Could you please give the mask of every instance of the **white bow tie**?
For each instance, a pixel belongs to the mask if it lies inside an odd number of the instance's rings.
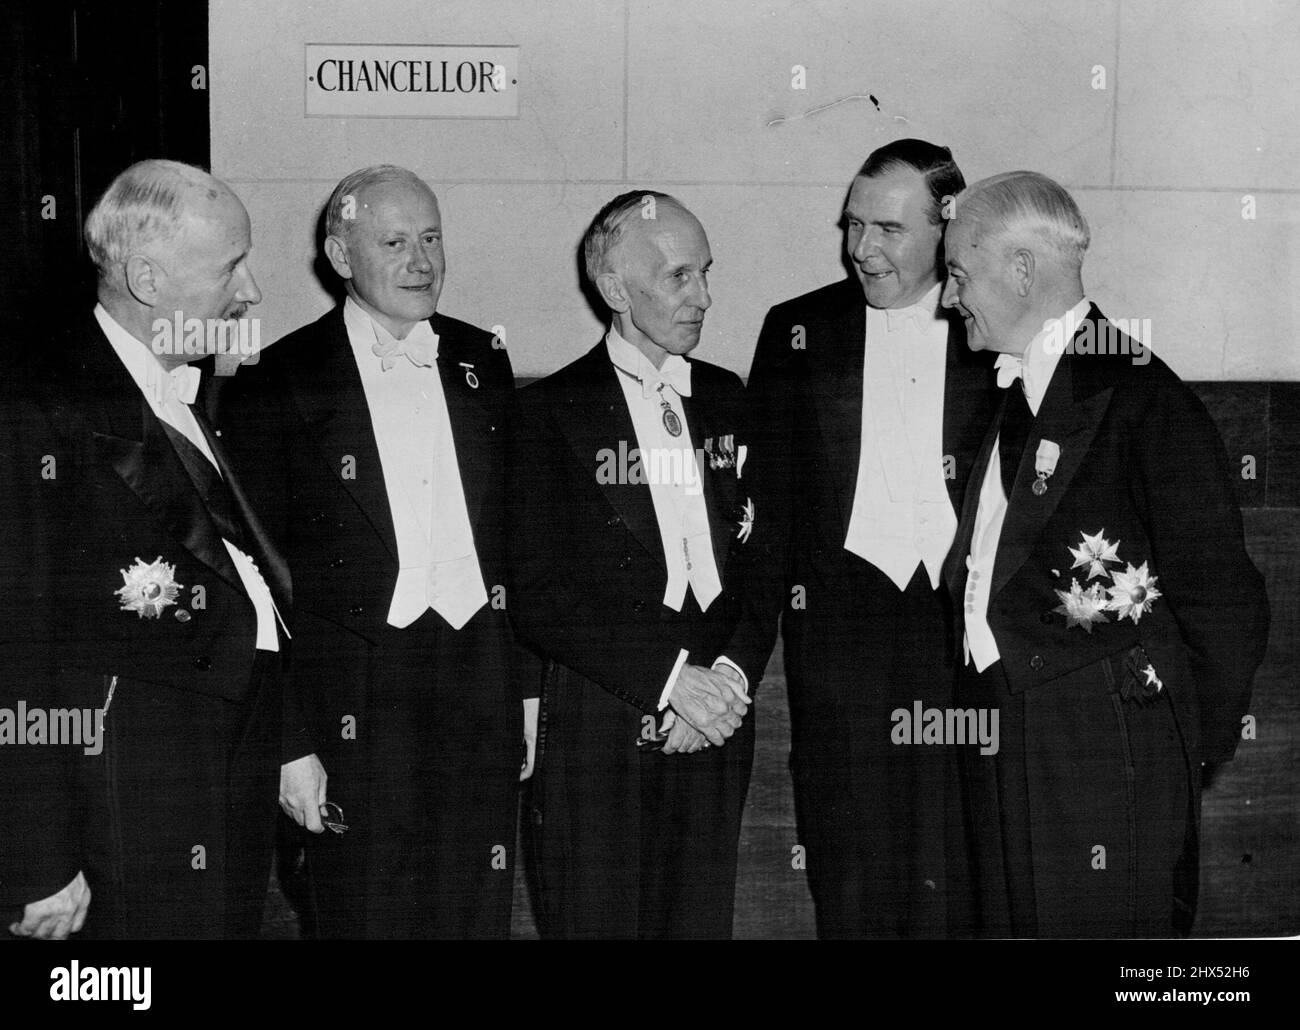
[[[434,365],[438,356],[439,337],[432,330],[427,322],[421,322],[414,327],[405,339],[397,340],[377,325],[375,326],[376,342],[372,347],[372,352],[381,359],[381,367],[384,372],[388,371],[396,364],[399,357],[405,356],[413,365],[429,367]]]
[[[690,396],[692,391],[691,382],[691,365],[685,360],[675,355],[668,358],[663,368],[658,371],[658,378],[665,384],[672,387],[680,396]]]
[[[183,364],[169,371],[164,369],[154,385],[159,402],[164,403],[174,399],[188,405],[194,402],[201,379],[201,370],[188,364]]]
[[[689,362],[677,355],[670,355],[662,368],[657,370],[645,363],[640,370],[646,374],[640,376],[630,372],[627,372],[642,385],[643,397],[649,398],[663,385],[671,387],[679,396],[686,397],[691,395],[691,367]]]
[[[1023,357],[1007,354],[1002,354],[995,360],[995,368],[997,372],[997,387],[1002,388],[1007,388],[1017,379],[1024,379]]]

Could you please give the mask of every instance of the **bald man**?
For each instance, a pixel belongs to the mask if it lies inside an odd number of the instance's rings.
[[[766,554],[763,507],[742,416],[742,385],[735,374],[693,358],[711,302],[707,279],[713,261],[703,226],[680,202],[661,193],[640,191],[614,198],[595,216],[582,244],[588,279],[609,311],[610,329],[589,353],[523,392],[523,417],[514,460],[511,612],[522,635],[549,659],[534,819],[538,832],[543,935],[568,938],[730,938],[739,831],[752,760],[755,727],[749,692],[759,684],[775,635],[775,621],[746,616],[761,590],[759,572],[779,573]]]
[[[1217,431],[1199,400],[1149,348],[1119,331],[1084,294],[1081,269],[1090,229],[1073,199],[1057,182],[1034,172],[1011,172],[978,182],[959,195],[944,239],[948,274],[942,302],[963,317],[970,348],[995,353],[1003,400],[978,454],[945,574],[958,616],[958,707],[997,718],[997,747],[964,747],[965,801],[973,842],[980,932],[987,937],[1165,937],[1190,933],[1196,909],[1201,767],[1232,758],[1267,638],[1269,612],[1262,579],[1247,553],[1227,457]]]
[[[0,728],[0,827],[0,898],[12,912],[8,931],[22,937],[221,938],[257,936],[266,894],[281,747],[280,665],[285,646],[290,584],[284,562],[264,532],[220,440],[194,401],[201,374],[190,364],[262,298],[248,262],[252,242],[248,214],[232,191],[201,169],[153,159],[133,165],[114,180],[88,217],[84,234],[99,275],[94,313],[33,350],[34,368],[6,378],[5,439],[0,440],[0,563],[6,585],[0,622],[6,666],[0,710],[27,712],[26,726]],[[204,346],[184,348],[178,326],[201,327]],[[309,747],[295,751],[283,756],[307,764]]]
[[[222,429],[247,462],[295,576],[295,635],[290,686],[321,764],[294,767],[282,782],[282,807],[307,829],[316,932],[328,938],[500,938],[509,932],[519,778],[530,774],[531,752],[525,754],[525,716],[534,727],[538,702],[521,698],[514,679],[518,660],[505,607],[504,533],[506,442],[513,424],[514,384],[509,359],[498,337],[436,311],[446,271],[441,210],[432,189],[409,170],[383,164],[354,172],[339,183],[327,202],[325,254],[346,295],[341,305],[270,347],[258,365],[241,370],[221,406]]]

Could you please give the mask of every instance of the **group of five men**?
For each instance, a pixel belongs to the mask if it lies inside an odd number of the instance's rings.
[[[1037,173],[999,175],[968,188],[946,148],[902,139],[873,152],[853,181],[843,215],[849,278],[770,310],[748,380],[693,357],[709,305],[710,244],[700,221],[675,198],[649,190],[620,195],[598,212],[581,242],[587,283],[608,312],[608,332],[579,360],[518,393],[501,338],[436,311],[446,269],[437,197],[413,172],[382,164],[346,176],[326,203],[324,253],[346,296],[212,390],[183,350],[158,345],[157,320],[233,320],[258,301],[247,212],[224,183],[178,162],[142,161],[115,179],[86,222],[100,287],[93,317],[39,347],[7,387],[1,454],[7,679],[28,712],[95,712],[98,746],[0,746],[7,842],[0,854],[0,896],[17,937],[253,937],[259,929],[273,838],[277,768],[280,807],[307,830],[312,924],[326,938],[506,937],[509,927],[519,781],[538,769],[530,813],[542,934],[555,937],[729,938],[740,830],[755,741],[754,695],[783,624],[799,834],[823,938],[1186,934],[1195,905],[1201,764],[1231,757],[1269,623],[1261,578],[1248,558],[1222,445],[1203,407],[1161,361],[1112,331],[1079,278],[1089,229],[1068,193]],[[992,719],[997,740],[898,737],[898,712]],[[1123,347],[1075,347],[1086,335]]]

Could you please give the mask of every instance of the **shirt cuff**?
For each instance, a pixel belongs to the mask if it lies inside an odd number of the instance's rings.
[[[741,680],[746,701],[749,701],[750,687],[747,676],[740,667],[725,656],[719,656],[713,664],[712,668],[716,670],[720,665],[735,671]]]
[[[658,710],[661,711],[668,707],[670,696],[675,685],[676,680],[682,668],[687,661],[689,652],[685,649],[681,649],[661,694],[658,705]]]

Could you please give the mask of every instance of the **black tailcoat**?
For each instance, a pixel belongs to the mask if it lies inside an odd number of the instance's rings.
[[[1092,353],[1086,343],[1062,355],[1033,422],[1009,498],[993,572],[987,619],[1000,653],[1001,696],[983,700],[1003,705],[1004,760],[968,756],[984,932],[1068,936],[1163,936],[1189,930],[1195,903],[1201,764],[1233,757],[1256,670],[1263,656],[1270,618],[1262,579],[1245,550],[1241,520],[1222,443],[1202,404],[1159,358],[1146,351],[1146,365],[1133,360],[1138,346],[1112,328],[1113,353]],[[1146,563],[1161,595],[1137,622],[1112,615],[1090,631],[1068,626],[1056,591],[1088,583],[1088,568],[1072,568],[1082,535],[1102,533],[1117,547],[1119,571]],[[980,489],[999,425],[994,421],[980,451],[945,574],[959,614]],[[1036,454],[1043,439],[1059,445],[1060,457],[1042,495],[1034,493]],[[998,868],[1005,834],[1029,860],[1004,878]],[[1103,340],[1104,315],[1093,305],[1075,340]],[[1156,692],[1129,671],[1152,666],[1164,686]],[[1025,915],[1008,921],[1008,890]],[[1002,815],[989,783],[1002,777]]]
[[[730,937],[739,825],[749,778],[756,710],[725,745],[688,755],[639,751],[634,741],[655,727],[659,697],[681,648],[689,651],[689,663],[709,666],[722,653],[742,668],[756,691],[776,634],[750,602],[766,589],[761,577],[771,566],[759,483],[762,460],[747,441],[740,379],[717,366],[691,360],[692,394],[680,401],[697,455],[711,438],[715,450],[724,435],[748,451],[744,468],[711,468],[707,457],[699,463],[715,561],[724,592],[701,614],[691,592],[680,614],[661,604],[667,575],[650,487],[642,482],[613,482],[598,473],[611,457],[637,450],[637,436],[618,377],[603,340],[586,355],[521,393],[522,423],[512,464],[511,611],[522,636],[550,659],[543,702],[544,735],[534,800],[540,847],[544,934],[569,937]],[[742,509],[748,500],[754,504],[755,524],[742,540]]]
[[[309,861],[316,887],[318,929],[326,937],[507,936],[522,726],[511,632],[505,607],[504,530],[506,440],[513,422],[514,388],[509,359],[486,332],[438,313],[429,320],[440,341],[436,369],[441,376],[478,560],[490,601],[457,631],[431,609],[404,630],[386,623],[398,569],[398,546],[368,403],[340,306],[268,348],[257,364],[240,370],[220,403],[220,423],[256,479],[252,484],[294,573],[295,619],[290,673],[291,697],[304,714],[306,733],[327,771],[329,798],[342,806],[349,831],[341,838],[329,832],[310,841]]]
[[[56,893],[83,869],[92,891],[85,936],[151,938],[256,936],[266,892],[281,750],[279,654],[255,651],[257,620],[202,491],[220,481],[210,468],[202,484],[191,477],[162,425],[92,319],[59,338],[44,341],[36,367],[9,376],[0,445],[2,533],[4,708],[102,709],[113,694],[103,725],[102,754],[86,755],[82,746],[0,746],[1,898],[9,911]],[[169,562],[180,589],[175,602],[154,619],[121,610],[116,591],[135,560]],[[242,544],[256,559],[283,614],[289,613],[289,583],[281,561],[236,513],[248,536]],[[238,485],[219,440],[209,436],[230,488]]]
[[[902,592],[883,572],[844,548],[853,508],[861,445],[866,307],[858,282],[845,280],[775,306],[764,320],[753,363],[748,391],[758,446],[771,456],[780,487],[773,494],[788,528],[783,632],[793,732],[791,760],[801,841],[807,847],[808,870],[821,936],[943,936],[964,917],[949,911],[949,892],[959,890],[946,868],[961,841],[944,842],[953,828],[948,757],[939,749],[892,744],[891,713],[919,701],[941,709],[951,701],[951,617],[945,591],[932,589],[923,569]],[[968,351],[960,322],[951,322],[941,416],[946,484],[955,513],[992,408],[991,361]]]

